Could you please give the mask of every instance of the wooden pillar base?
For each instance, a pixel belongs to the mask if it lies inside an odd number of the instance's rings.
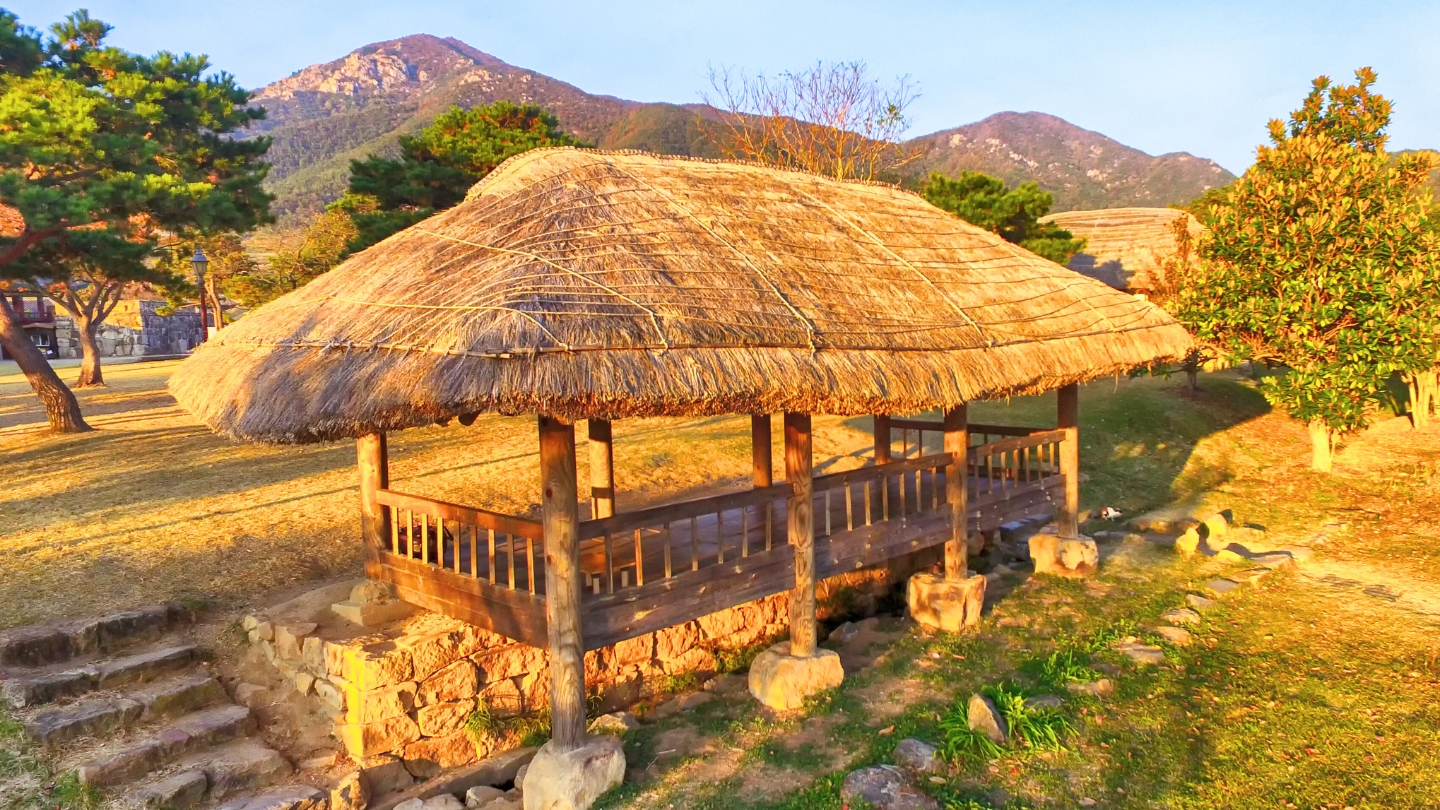
[[[787,711],[802,708],[807,698],[822,691],[839,686],[843,681],[844,672],[838,653],[831,650],[817,648],[810,655],[802,656],[791,655],[791,642],[781,642],[761,653],[751,665],[748,678],[749,693],[763,704],[778,711]]]
[[[911,576],[907,588],[907,601],[911,617],[923,626],[949,633],[958,633],[978,626],[983,606],[986,584],[984,576],[976,575],[960,580],[950,580],[941,575],[922,572]]]

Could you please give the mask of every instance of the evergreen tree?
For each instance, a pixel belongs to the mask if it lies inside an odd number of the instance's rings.
[[[976,171],[962,171],[958,177],[952,178],[932,172],[920,193],[932,204],[1047,259],[1063,265],[1075,254],[1084,249],[1085,241],[1051,223],[1037,221],[1051,212],[1053,194],[1040,190],[1035,182],[1024,183],[1013,189],[1007,188],[1003,180]]]

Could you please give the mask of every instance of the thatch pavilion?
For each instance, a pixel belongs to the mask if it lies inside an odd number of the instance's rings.
[[[1181,219],[1192,241],[1198,240],[1205,230],[1195,217],[1184,210],[1142,207],[1061,212],[1042,218],[1043,222],[1052,223],[1087,241],[1086,249],[1069,259],[1068,268],[1102,281],[1117,289],[1151,296],[1163,291],[1167,287],[1166,266],[1177,254],[1176,226]]]
[[[507,162],[474,187],[464,202],[368,249],[307,286],[255,311],[208,342],[178,371],[170,386],[178,400],[218,432],[241,440],[280,443],[357,440],[367,576],[394,584],[404,599],[550,650],[553,746],[570,751],[585,745],[584,652],[785,590],[792,590],[790,658],[803,659],[816,653],[815,580],[944,545],[946,581],[966,581],[968,535],[1053,503],[1066,536],[1077,533],[1077,383],[1185,355],[1191,341],[1159,308],[1033,255],[894,188],[739,164],[564,148],[532,151]],[[454,418],[465,424],[484,413],[537,414],[543,499],[539,521],[409,495],[389,489],[385,433]],[[610,451],[612,419],[750,413],[754,438],[754,489],[617,515]],[[875,462],[852,472],[813,476],[810,423],[813,414],[876,415]],[[966,402],[1059,389],[1058,428],[1017,429],[966,424]],[[582,521],[576,477],[575,422],[586,419],[592,460],[591,515]],[[770,413],[784,413],[785,484],[772,482]],[[945,452],[925,456],[911,434],[943,432]],[[932,409],[944,412],[943,422],[894,417]]]

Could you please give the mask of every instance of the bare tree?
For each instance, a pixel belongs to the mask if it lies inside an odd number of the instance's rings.
[[[773,77],[749,75],[730,67],[710,68],[711,92],[701,94],[704,101],[722,112],[728,138],[717,144],[729,155],[783,167],[801,169],[841,179],[873,179],[915,159],[920,153],[903,148],[900,139],[910,124],[904,112],[920,93],[907,75],[887,86],[869,76],[866,63],[858,62],[820,63],[799,72],[783,72]]]

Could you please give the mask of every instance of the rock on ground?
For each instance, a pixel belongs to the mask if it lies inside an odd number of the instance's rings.
[[[920,773],[927,773],[938,772],[944,769],[944,765],[935,747],[914,738],[907,738],[900,741],[894,750],[893,756],[897,765],[901,766]]]
[[[614,712],[597,717],[590,725],[588,729],[589,733],[605,733],[622,734],[641,727],[640,723],[630,712]]]
[[[938,802],[911,784],[902,770],[893,766],[882,765],[862,769],[849,773],[842,784],[840,793],[842,800],[849,802],[863,801],[877,810],[940,810]]]
[[[545,744],[530,763],[521,786],[524,810],[562,810],[566,808],[588,808],[603,794],[623,781],[626,763],[621,741],[616,737],[590,737],[582,747],[566,751],[559,750],[554,741]]]
[[[505,792],[493,786],[483,785],[470,788],[466,793],[465,804],[466,808],[479,808],[497,799],[503,799]]]
[[[1163,663],[1165,659],[1164,651],[1158,647],[1132,641],[1130,642],[1122,642],[1116,645],[1116,650],[1139,663],[1146,664],[1156,664]]]
[[[1004,718],[1000,715],[992,701],[981,695],[975,694],[970,697],[967,707],[968,724],[970,729],[982,733],[993,742],[1003,745],[1008,741],[1008,729]]]
[[[1071,692],[1077,694],[1084,694],[1096,697],[1104,697],[1113,694],[1115,690],[1114,682],[1107,678],[1102,678],[1093,682],[1071,683],[1067,684],[1067,689]]]
[[[371,798],[369,783],[363,771],[357,770],[345,776],[330,793],[329,810],[365,810]]]
[[[1200,614],[1191,608],[1178,608],[1165,611],[1160,617],[1173,625],[1190,625],[1195,626],[1200,624]]]
[[[1214,607],[1217,603],[1213,600],[1198,594],[1187,594],[1186,601],[1188,605],[1198,611],[1203,612]]]
[[[1183,628],[1171,626],[1160,626],[1154,628],[1154,632],[1176,646],[1186,646],[1190,644],[1192,640],[1191,633]]]

